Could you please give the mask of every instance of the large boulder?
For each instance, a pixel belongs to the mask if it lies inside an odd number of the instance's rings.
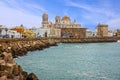
[[[3,52],[4,53],[0,54],[0,59],[4,60],[6,63],[16,63],[14,61],[11,53]]]
[[[21,66],[16,63],[15,62],[13,58],[11,53],[4,52],[0,54],[0,80],[38,80],[37,76],[33,73],[32,73],[28,75],[28,73],[24,71],[23,70]]]
[[[39,80],[35,74],[34,73],[30,73],[27,78],[26,80]]]
[[[23,80],[26,80],[28,76],[28,73],[25,71],[22,72]]]
[[[0,80],[8,80],[7,77],[8,76],[2,76],[1,75]]]
[[[55,40],[49,39],[48,41],[50,46],[57,46],[57,42],[56,44]]]

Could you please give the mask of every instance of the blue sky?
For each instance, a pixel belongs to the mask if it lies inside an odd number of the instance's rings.
[[[75,20],[74,19],[76,19],[76,21],[84,27],[91,29],[89,30],[94,30],[98,23],[107,24],[109,25],[109,29],[120,29],[120,0],[0,0],[0,23],[1,25],[5,25],[9,27],[14,27],[14,26],[22,24],[28,28],[30,28],[34,26],[37,27],[41,27],[41,23],[42,17],[41,17],[44,12],[48,13],[49,15],[49,21],[55,22],[54,21],[54,19],[56,15],[58,15],[62,17],[66,15],[70,17],[71,18],[71,22]]]

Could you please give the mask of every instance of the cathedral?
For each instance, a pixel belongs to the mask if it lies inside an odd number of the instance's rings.
[[[61,18],[60,16],[56,16],[55,18],[55,22],[53,23],[54,22],[49,22],[48,19],[48,14],[44,13],[42,16],[42,29],[46,30],[48,36],[50,36],[59,37],[57,36],[64,38],[82,38],[86,36],[86,29],[88,28],[82,28],[80,23],[79,25],[76,21],[75,19],[72,23],[70,17],[66,16],[65,16]]]
[[[49,22],[48,19],[48,14],[44,13],[42,17],[42,27],[45,28],[53,27],[56,28],[82,28],[81,25],[76,22],[76,20],[73,20],[75,21],[71,23],[71,21],[70,17],[66,16],[65,16],[61,18],[59,17],[61,16],[56,16],[55,19],[55,23]]]

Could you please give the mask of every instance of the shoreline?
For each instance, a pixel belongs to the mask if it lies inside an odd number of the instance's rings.
[[[14,77],[16,80],[16,77],[22,80],[27,80],[32,79],[39,80],[35,74],[33,73],[28,74],[27,72],[23,71],[21,66],[16,63],[15,62],[13,58],[17,58],[17,57],[26,55],[28,51],[42,50],[46,48],[49,48],[51,46],[57,46],[57,43],[91,43],[95,42],[93,43],[102,42],[117,42],[117,40],[120,40],[120,37],[111,37],[97,38],[93,37],[95,38],[49,38],[33,39],[0,39],[0,68],[1,66],[0,73],[0,80],[10,79],[12,78],[14,80]],[[10,56],[10,60],[9,58]],[[15,67],[15,71],[14,69]]]
[[[17,64],[14,60],[14,58],[18,58],[17,57],[26,55],[28,51],[30,51],[41,50],[45,48],[49,48],[51,46],[57,46],[57,43],[53,40],[34,40],[30,39],[32,40],[16,40],[18,41],[5,40],[2,42],[0,42],[0,80],[9,80],[7,79],[14,80],[39,80],[37,76],[32,72],[33,73],[29,73],[23,70],[21,66]]]

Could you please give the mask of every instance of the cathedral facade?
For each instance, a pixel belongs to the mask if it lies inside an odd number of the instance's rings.
[[[53,27],[56,28],[82,28],[81,25],[76,22],[76,20],[73,21],[75,22],[71,22],[71,21],[70,17],[66,16],[65,16],[61,18],[59,17],[61,16],[56,16],[55,19],[55,23],[51,22],[48,21],[48,14],[44,13],[42,16],[42,27],[45,28]]]
[[[75,38],[79,38],[87,36],[86,35],[86,28],[82,28],[81,24],[78,24],[75,19],[72,23],[70,17],[66,16],[64,16],[61,18],[60,16],[56,16],[55,18],[55,22],[53,23],[54,22],[49,22],[48,19],[48,14],[44,13],[42,17],[42,29],[50,29],[50,32],[49,36],[51,36],[58,35],[58,33],[60,37],[67,38],[71,38],[69,37]]]

